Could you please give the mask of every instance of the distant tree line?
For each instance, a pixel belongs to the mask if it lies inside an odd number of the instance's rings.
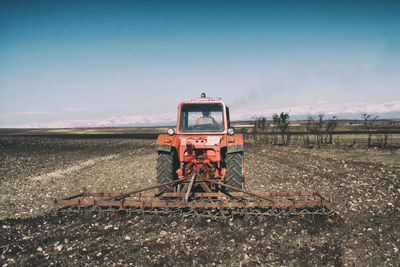
[[[254,127],[252,131],[254,139],[260,139],[268,143],[279,145],[290,145],[293,138],[296,140],[295,144],[302,144],[309,149],[315,145],[319,148],[323,145],[330,145],[336,143],[338,143],[339,137],[335,140],[334,138],[335,130],[344,122],[340,122],[336,116],[329,117],[324,114],[320,114],[316,116],[308,115],[302,125],[302,132],[291,132],[289,126],[290,125],[289,121],[290,115],[286,112],[282,112],[279,114],[273,114],[271,120],[269,120],[265,117],[257,117],[254,122]],[[373,114],[362,113],[361,116],[363,133],[367,132],[367,147],[374,147],[389,148],[389,127],[383,127],[383,134],[375,138],[376,142],[374,143],[372,138],[375,129],[378,116]],[[355,145],[357,141],[357,137],[359,133],[359,127],[354,127],[354,139],[351,145]],[[246,134],[249,130],[243,128],[241,132]]]

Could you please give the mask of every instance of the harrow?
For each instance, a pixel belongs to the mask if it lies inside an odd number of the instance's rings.
[[[194,175],[191,178],[176,180],[127,193],[99,193],[87,192],[85,188],[81,193],[67,198],[55,200],[55,205],[59,207],[58,212],[110,211],[115,212],[123,212],[129,214],[183,214],[187,216],[193,215],[203,217],[230,217],[250,215],[257,216],[310,215],[308,214],[328,215],[332,213],[329,207],[330,200],[326,199],[317,191],[306,192],[302,191],[296,192],[251,192],[202,177],[198,178]],[[171,193],[161,193],[147,192],[171,184],[178,185],[176,186],[181,189]],[[215,193],[207,189],[210,182],[221,190]],[[206,188],[206,192],[198,192],[198,187]],[[231,191],[227,192],[228,187]]]

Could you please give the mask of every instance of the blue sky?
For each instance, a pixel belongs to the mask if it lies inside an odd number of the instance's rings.
[[[269,116],[275,112],[286,111],[294,115],[313,113],[335,114],[368,112],[375,113],[400,111],[400,1],[186,1],[62,1],[0,1],[0,127],[62,127],[136,125],[150,123],[162,124],[174,120],[177,103],[185,99],[199,96],[204,90],[209,95],[222,97],[231,107],[233,119],[244,119],[256,116]]]

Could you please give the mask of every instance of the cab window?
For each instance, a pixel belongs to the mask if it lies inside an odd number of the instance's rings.
[[[183,104],[181,107],[180,121],[180,125],[179,130],[182,132],[219,132],[224,130],[223,108],[223,104],[217,103],[219,104]]]

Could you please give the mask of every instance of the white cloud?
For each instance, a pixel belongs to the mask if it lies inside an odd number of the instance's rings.
[[[81,107],[69,107],[62,109],[65,111],[85,111],[89,110],[89,108]]]
[[[18,115],[40,115],[47,114],[51,114],[51,112],[39,111],[26,111],[22,112],[17,112]]]
[[[165,113],[163,114],[149,114],[131,115],[113,116],[102,119],[79,119],[61,120],[57,120],[46,122],[32,122],[18,125],[2,126],[8,128],[63,128],[86,127],[109,127],[121,125],[129,125],[152,124],[156,124],[163,125],[176,122],[176,113]]]
[[[268,117],[275,113],[288,112],[291,116],[313,114],[318,114],[322,113],[328,115],[334,115],[350,113],[351,114],[359,114],[364,112],[376,114],[377,113],[384,113],[389,112],[400,111],[400,101],[393,101],[380,104],[360,103],[350,103],[330,104],[318,101],[317,103],[313,104],[307,104],[296,106],[291,106],[275,108],[261,107],[260,106],[256,107],[242,108],[231,111],[232,120],[243,120],[248,119],[253,117],[264,116]]]

